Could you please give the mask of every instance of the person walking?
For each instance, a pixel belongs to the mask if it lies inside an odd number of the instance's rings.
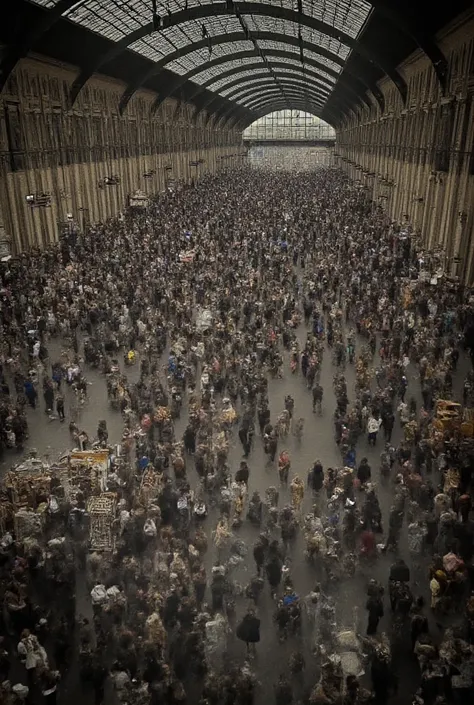
[[[25,395],[31,408],[36,409],[36,402],[38,395],[36,390],[31,380],[27,379],[24,383],[24,389]]]
[[[249,609],[237,627],[236,634],[237,638],[246,643],[247,651],[249,654],[251,649],[255,650],[255,646],[260,640],[260,620],[256,615],[254,609]]]
[[[378,624],[384,614],[383,603],[380,595],[373,594],[369,596],[366,604],[366,608],[368,612],[368,624],[366,634],[369,636],[376,635]]]
[[[367,425],[368,440],[368,444],[374,446],[376,445],[377,435],[381,425],[381,419],[376,419],[373,415],[369,417]]]
[[[59,393],[56,398],[56,409],[59,419],[61,422],[65,420],[64,399]]]

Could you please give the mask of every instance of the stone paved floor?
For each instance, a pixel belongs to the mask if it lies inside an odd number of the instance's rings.
[[[285,394],[292,394],[295,399],[295,417],[305,416],[306,425],[302,442],[290,437],[287,444],[292,459],[292,471],[306,480],[307,471],[317,457],[325,467],[341,465],[340,455],[334,440],[332,416],[336,404],[331,384],[334,372],[330,352],[325,350],[321,378],[324,389],[323,415],[319,416],[312,414],[311,398],[301,375],[291,375],[286,359],[284,379],[270,381],[269,392],[272,418],[282,410]],[[258,705],[273,702],[272,688],[280,673],[287,672],[288,656],[296,645],[291,641],[279,646],[272,620],[273,604],[266,592],[260,608],[262,638],[254,664],[262,684],[257,700]],[[386,584],[389,564],[393,561],[393,556],[382,556],[368,576],[360,569],[355,578],[344,580],[334,587],[339,624],[350,626],[355,618],[363,632],[366,628],[365,593],[368,577],[376,577]],[[68,389],[66,396],[66,423],[50,421],[44,411],[44,403],[41,397],[39,408],[28,411],[30,433],[27,448],[36,448],[40,454],[47,453],[53,458],[71,446],[68,424],[73,402]],[[88,401],[79,414],[79,426],[94,437],[99,419],[107,419],[110,442],[120,442],[122,430],[122,419],[119,413],[111,409],[108,403],[104,378],[96,371],[87,369],[86,375],[90,383]],[[264,456],[261,439],[257,437],[248,463],[251,469],[249,493],[258,489],[263,496],[265,488],[278,482],[276,467],[269,469]],[[387,522],[390,504],[391,486],[378,480],[379,456],[383,446],[380,438],[375,449],[369,448],[364,437],[357,447],[357,459],[367,456],[371,465],[385,522]],[[316,569],[304,562],[302,540],[297,540],[292,554],[292,574],[297,592],[305,596],[311,589],[317,577]],[[416,665],[404,654],[395,654],[395,660],[399,661],[401,678],[400,695],[392,701],[408,705],[408,694],[414,691],[417,674]],[[243,581],[251,576],[254,567],[250,549],[259,532],[244,524],[238,535],[248,543],[249,557],[244,568],[239,568],[238,579]],[[74,670],[63,685],[60,701],[76,700],[86,705]],[[241,457],[241,447],[237,440],[230,454],[230,465],[235,472]],[[233,657],[243,662],[245,654],[245,645],[234,640],[230,650]],[[461,357],[455,388],[459,397],[467,361]],[[419,388],[414,376],[415,370],[409,369],[409,385],[407,398],[414,393],[419,399]],[[354,398],[354,367],[347,366],[346,372],[350,400]],[[79,609],[84,613],[87,609],[85,588],[80,580],[78,585]],[[419,570],[420,584],[414,588],[415,593],[427,593],[428,583],[425,571]],[[306,684],[312,684],[315,678],[314,666],[307,651]],[[0,472],[19,459],[17,454],[10,451],[2,460]],[[61,349],[58,341],[51,341],[49,346],[51,362],[58,357]],[[378,629],[390,630],[389,604],[386,599],[386,615]],[[177,436],[185,429],[187,413],[183,413],[177,425]],[[127,369],[127,377],[134,382],[138,371],[138,366]],[[408,561],[406,542],[402,536],[400,554]],[[397,444],[400,435],[400,429],[397,422],[392,441]],[[238,603],[239,615],[246,610],[247,601],[243,599]],[[215,527],[215,515],[207,519],[209,532]],[[302,326],[298,335],[303,342],[307,333]],[[208,558],[209,569],[214,559],[210,548]],[[191,482],[195,482],[196,476],[192,468],[189,473]],[[286,502],[284,491],[280,496],[280,506]],[[305,507],[311,504],[309,494],[305,499]]]

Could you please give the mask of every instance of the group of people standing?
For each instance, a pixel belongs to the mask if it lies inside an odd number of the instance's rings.
[[[6,486],[1,501],[12,510],[0,515],[0,593],[4,606],[0,648],[1,702],[63,703],[78,672],[84,696],[99,705],[108,697],[139,705],[251,705],[273,697],[277,704],[350,705],[387,702],[440,704],[474,695],[468,669],[474,658],[472,471],[474,448],[466,419],[474,384],[462,349],[470,346],[474,301],[459,283],[429,272],[410,232],[389,221],[344,175],[333,168],[301,173],[258,171],[245,168],[211,174],[192,186],[179,185],[154,198],[149,208],[92,227],[74,241],[17,257],[0,268],[0,451],[9,460],[27,448],[29,425],[38,423],[39,405],[51,418],[69,419],[73,446],[109,450],[108,476],[103,488],[81,485],[73,496],[52,466],[48,497],[29,497],[31,512],[44,508],[41,529],[33,536],[16,536],[17,499]],[[103,373],[111,415],[123,415],[122,437],[110,438],[106,419],[98,418],[97,431],[81,427],[81,405],[87,403],[88,367]],[[93,549],[89,499],[100,491],[113,499],[112,543],[100,552]],[[459,423],[438,424],[439,400],[460,402]],[[84,606],[75,598],[85,585],[90,598]],[[11,684],[20,662],[26,668],[22,679]],[[58,360],[49,353],[60,342],[63,352]],[[453,630],[442,633],[446,614]]]

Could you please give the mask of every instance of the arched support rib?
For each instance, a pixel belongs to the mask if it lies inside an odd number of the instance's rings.
[[[442,89],[445,94],[448,74],[448,62],[433,36],[425,32],[423,19],[412,4],[398,3],[394,6],[392,0],[370,0],[370,4],[384,20],[394,24],[407,35],[411,37],[430,59]],[[73,7],[82,4],[77,0],[58,0],[54,7],[47,10],[43,7],[44,17],[33,26],[26,29],[23,23],[21,34],[16,37],[5,53],[3,59],[0,63],[0,92],[4,87],[9,76],[20,59],[31,51],[46,32],[50,29]],[[95,57],[91,63],[93,72],[106,62],[109,51]],[[249,13],[248,6],[262,3],[243,3],[237,4],[242,14]],[[124,39],[122,43],[125,48],[133,41],[133,33]],[[185,22],[191,18],[192,8],[183,11],[186,16]],[[84,78],[85,68],[81,79],[83,86],[89,77]],[[229,11],[226,3],[226,11]],[[167,17],[162,18],[167,21]]]
[[[283,20],[300,26],[304,26],[317,32],[332,38],[349,48],[363,58],[369,64],[376,66],[386,74],[393,82],[399,91],[405,104],[407,95],[407,87],[403,78],[384,56],[368,48],[361,42],[331,25],[308,15],[302,14],[288,8],[261,3],[242,2],[234,4],[235,10],[242,15],[265,16]],[[106,63],[112,60],[133,43],[157,31],[154,23],[150,22],[131,33],[124,38],[81,73],[72,86],[70,99],[72,105],[85,82]],[[192,20],[203,20],[209,17],[221,16],[230,14],[226,3],[194,6],[163,17],[159,32],[172,27],[176,27]],[[145,73],[138,81],[138,89],[148,79]],[[258,38],[259,33],[252,32],[252,37]]]
[[[175,60],[183,57],[208,46],[208,40],[204,39],[197,42],[187,45],[182,48],[171,53],[158,62],[144,74],[137,79],[136,83],[127,87],[122,96],[120,101],[119,108],[120,112],[123,113],[134,93],[150,79],[157,75],[163,70],[166,65]],[[299,49],[300,43],[304,50],[311,52],[314,45],[309,42],[299,42],[298,38],[283,34],[276,34],[272,32],[254,32],[253,37],[258,41],[273,41],[294,46]],[[213,36],[213,46],[223,45],[222,44],[246,41],[246,37],[243,31],[234,33]],[[383,111],[384,105],[383,95],[374,82],[365,82],[364,78],[360,75],[360,79],[373,94]],[[334,54],[333,61],[343,67],[345,62]],[[318,53],[322,53],[321,47]]]
[[[371,109],[372,104],[366,92],[367,88],[358,78],[355,73],[349,73],[347,66],[344,72],[351,77],[351,83],[340,74],[309,56],[305,56],[305,68],[309,66],[323,72],[328,76],[334,78],[334,83],[324,76],[319,75],[319,80],[333,87],[338,86],[338,93],[343,92],[351,96],[352,101],[360,99]],[[236,54],[217,57],[205,64],[196,67],[182,76],[177,77],[168,88],[159,94],[152,106],[152,114],[156,111],[165,99],[176,93],[187,81],[192,81],[194,77],[208,69],[224,65],[232,61],[255,57],[255,50],[238,52]],[[275,49],[265,49],[265,53],[268,58],[273,57],[288,59],[295,63],[276,62],[272,61],[272,67],[278,63],[291,66],[301,66],[299,55],[294,52]],[[236,74],[246,69],[249,65],[243,64],[225,72],[219,77],[230,76]],[[192,100],[195,96],[207,88],[206,84],[196,84],[195,89],[188,96],[188,100]],[[212,82],[219,79],[213,76]]]
[[[279,80],[288,78],[302,81],[306,85],[320,91],[325,97],[326,101],[331,93],[329,87],[313,80],[308,81],[306,75],[302,75],[302,72],[288,72],[282,73],[273,71]],[[236,89],[250,87],[254,85],[258,85],[265,81],[267,82],[272,79],[271,74],[267,73],[267,76],[256,74],[254,78],[242,77],[231,82],[225,86],[226,90],[232,88]],[[196,109],[196,116],[201,111],[206,108],[212,103],[213,99],[209,98],[199,109]],[[234,100],[234,90],[224,95],[218,94],[228,100]]]

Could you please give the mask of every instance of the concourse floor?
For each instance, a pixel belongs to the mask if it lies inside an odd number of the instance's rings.
[[[290,453],[292,465],[291,477],[296,473],[306,481],[307,471],[318,457],[325,468],[341,466],[341,457],[334,439],[333,415],[335,404],[332,382],[336,369],[332,364],[330,351],[326,348],[323,361],[321,380],[324,389],[323,412],[321,416],[313,414],[311,397],[301,374],[291,375],[287,354],[283,379],[269,381],[269,391],[272,419],[284,408],[285,394],[291,394],[295,400],[295,417],[304,417],[306,421],[303,438],[299,441],[291,436],[284,442]],[[273,702],[273,687],[280,673],[288,673],[288,658],[292,651],[302,648],[294,639],[279,645],[273,620],[274,604],[271,600],[266,586],[259,609],[262,625],[261,632],[262,638],[252,665],[261,684],[256,700],[257,705]],[[394,559],[393,555],[383,555],[367,575],[367,569],[359,568],[355,577],[343,580],[332,589],[336,599],[338,620],[341,627],[351,628],[355,621],[360,632],[365,633],[367,616],[365,609],[366,588],[369,577],[375,577],[387,585],[388,567]],[[47,454],[52,459],[72,445],[68,425],[74,404],[73,395],[66,390],[66,422],[61,424],[56,420],[50,420],[44,409],[44,402],[40,393],[39,408],[28,411],[29,437],[25,452],[34,447],[40,455]],[[100,373],[86,368],[86,376],[89,382],[88,400],[79,413],[78,423],[93,439],[100,419],[107,420],[110,441],[115,444],[121,440],[123,425],[121,414],[111,409],[107,399],[105,380]],[[249,496],[257,489],[263,498],[266,487],[278,484],[277,466],[267,466],[261,438],[257,435],[248,461],[250,469]],[[357,446],[357,460],[366,455],[371,465],[385,524],[388,520],[392,489],[390,481],[379,481],[379,457],[384,445],[381,436],[375,448],[370,448],[364,436]],[[304,596],[311,590],[319,574],[318,568],[310,565],[304,560],[302,539],[298,536],[291,553],[291,572],[298,595]],[[398,651],[394,648],[394,660],[400,680],[400,694],[390,702],[407,705],[409,696],[416,688],[418,673],[417,665],[403,648]],[[259,532],[245,522],[237,533],[247,544],[249,551],[245,564],[237,568],[235,575],[237,582],[246,583],[254,573],[252,546]],[[62,684],[60,702],[72,701],[87,705],[89,699],[78,682],[77,668],[73,668]],[[295,684],[295,696],[300,695],[314,684],[317,674],[309,648],[309,635],[303,633],[306,669],[304,682]],[[420,565],[411,566],[414,594],[428,595],[427,556]],[[83,579],[79,575],[77,584],[78,612],[87,614],[90,609]],[[231,637],[229,653],[231,659],[243,664],[245,657],[245,645]],[[215,526],[217,517],[212,512],[207,521],[210,548],[207,557],[208,579],[215,556],[210,534]],[[409,385],[406,399],[414,395],[421,407],[419,388],[414,369],[408,368]],[[229,460],[234,473],[243,455],[236,432]],[[455,381],[456,395],[460,395],[468,360],[461,357]],[[354,366],[345,367],[350,402],[354,400],[355,392]],[[8,452],[0,466],[2,472],[21,459],[15,452]],[[387,597],[385,603],[385,615],[378,630],[390,633],[390,610]],[[52,340],[48,345],[51,362],[59,358],[61,348],[60,341]],[[185,408],[176,426],[177,438],[181,436],[186,424],[187,412]],[[249,604],[244,597],[237,600],[238,620]],[[400,545],[400,555],[410,562],[404,532]],[[131,382],[136,380],[138,369],[138,365],[125,371]],[[401,430],[397,420],[392,441],[395,446],[401,436]],[[289,501],[289,491],[280,490],[280,507]],[[188,472],[191,484],[196,485],[197,475],[191,466]],[[311,509],[312,496],[306,491],[305,510]],[[306,338],[306,329],[302,325],[298,332],[301,343]]]

